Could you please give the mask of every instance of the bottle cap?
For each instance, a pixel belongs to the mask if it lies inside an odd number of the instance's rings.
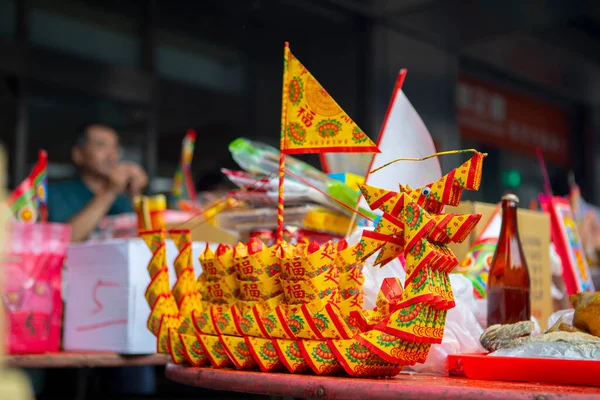
[[[519,199],[516,195],[512,193],[509,193],[502,196],[501,200],[504,201],[509,201],[514,202],[518,204],[519,203]]]

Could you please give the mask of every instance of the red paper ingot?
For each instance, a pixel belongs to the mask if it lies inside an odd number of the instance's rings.
[[[362,271],[362,266],[363,268],[365,262],[359,257],[357,247],[360,246],[360,243],[350,246],[348,246],[346,240],[341,238],[337,246],[337,250],[335,254],[335,264],[337,267],[340,274],[344,274],[357,269]]]
[[[237,284],[239,288],[239,296],[241,301],[264,301],[283,293],[283,291],[279,276],[275,276],[256,281],[247,281],[237,280]]]
[[[300,306],[299,311],[287,317],[287,325],[297,339],[324,340],[316,324],[322,322],[320,318],[315,319],[307,308],[305,304]]]
[[[209,282],[207,279],[205,274],[201,273],[198,278],[196,284],[196,289],[200,294],[203,300],[203,302],[208,302],[208,286]]]
[[[396,376],[404,366],[389,362],[380,357],[367,347],[355,340],[350,340],[345,340],[329,341],[329,347],[334,353],[348,375],[356,377],[377,377]]]
[[[225,305],[230,305],[234,303],[238,293],[237,280],[234,275],[227,275],[222,278],[206,283],[207,291],[207,298],[206,300],[214,304]]]
[[[261,331],[257,321],[264,314],[264,310],[261,308],[255,314],[254,307],[260,307],[256,302],[240,302],[236,305],[232,306],[233,311],[238,316],[233,318],[238,330],[243,336],[259,337],[264,336]]]
[[[157,273],[152,280],[147,288],[145,293],[145,297],[151,309],[153,309],[157,301],[160,296],[166,296],[171,294],[169,280],[168,269],[164,268]]]
[[[247,302],[239,301],[236,306],[232,307],[232,310],[237,316],[234,321],[238,330],[241,334],[256,337],[261,337],[266,338],[271,337],[269,333],[280,323],[277,320],[275,308],[280,304],[283,294],[263,302]],[[270,317],[266,317],[268,313],[271,313]]]
[[[257,321],[264,336],[268,338],[295,339],[295,336],[288,322],[288,315],[292,315],[299,307],[290,307],[283,305],[279,305],[274,308],[264,313]]]
[[[163,315],[160,322],[157,337],[157,353],[164,354],[170,354],[171,350],[170,337],[169,338],[170,332],[177,333],[177,328],[181,325],[181,320],[180,316],[176,315]]]
[[[212,314],[210,311],[210,306],[200,311],[194,310],[192,313],[192,321],[195,328],[197,332],[202,334],[209,335],[218,335],[217,331],[213,322]]]
[[[205,350],[200,343],[198,339],[195,335],[183,334],[179,334],[180,340],[183,346],[183,353],[186,359],[191,365],[196,367],[203,366],[209,363],[209,361]]]
[[[147,268],[151,279],[155,277],[161,270],[167,267],[166,262],[166,245],[165,247],[166,233],[164,230],[157,230],[155,231],[151,231],[141,232],[140,235],[147,245],[151,252],[152,256]]]
[[[232,366],[233,364],[221,342],[219,339],[219,336],[208,335],[202,334],[197,335],[199,341],[204,349],[206,350],[206,354],[209,360],[211,365],[215,368],[222,368]]]
[[[280,360],[290,373],[303,373],[311,370],[304,357],[296,340],[280,339],[273,339],[272,342],[277,351]]]
[[[279,246],[275,245],[268,248],[261,243],[258,239],[253,238],[255,242],[251,243],[250,251],[239,255],[237,252],[233,260],[235,269],[240,280],[247,281],[251,281],[255,282],[267,278],[271,278],[277,275],[281,272],[280,258],[277,256],[280,250]]]
[[[292,249],[288,248],[283,248],[281,262],[282,278],[285,280],[305,280],[312,279],[333,270],[336,271],[330,273],[337,276],[338,273],[335,258],[335,248],[331,242],[329,242],[320,247],[314,243],[312,248],[310,244],[305,250],[300,251],[300,254],[295,255]]]
[[[412,341],[422,343],[440,343],[443,335],[443,329],[435,328],[433,319],[437,312],[430,306],[420,303],[415,304],[401,308],[391,314],[376,327],[388,333],[408,341]]]
[[[442,341],[447,310],[455,305],[448,275],[459,262],[446,244],[465,240],[480,219],[479,215],[441,214],[444,205],[457,205],[463,190],[476,190],[480,183],[482,155],[476,154],[470,161],[429,185],[416,189],[400,185],[399,193],[364,185],[361,190],[371,208],[383,210],[383,215],[374,231],[364,231],[359,243],[349,246],[345,240],[320,246],[314,242],[293,246],[284,242],[268,248],[257,237],[232,247],[221,245],[213,252],[208,246],[199,258],[204,270],[196,282],[191,262],[191,234],[186,230],[169,232],[180,251],[174,265],[178,279],[170,291],[164,251],[165,231],[143,232],[142,236],[153,254],[148,269],[151,280],[145,296],[152,310],[147,326],[157,337],[157,352],[170,353],[174,362],[203,365],[209,362],[214,368],[233,367],[240,369],[258,368],[262,371],[275,371],[284,368],[293,373],[312,371],[320,376],[343,372],[355,377],[377,377],[394,376],[405,366],[425,361],[431,345]],[[366,258],[378,252],[375,265],[382,266],[400,256],[405,256],[407,276],[403,286],[397,278],[385,278],[373,310],[364,310],[363,276],[362,270]]]
[[[364,276],[361,267],[355,267],[340,275],[339,280],[340,296],[342,301],[354,296],[362,293],[362,289],[364,282]]]
[[[262,371],[267,372],[276,371],[284,369],[284,365],[280,360],[278,353],[272,339],[268,339],[245,336],[246,343],[252,354],[253,358],[256,362],[261,370]]]
[[[234,320],[235,316],[234,312],[232,310],[232,306],[212,306],[210,309],[211,314],[213,323],[219,335],[232,335],[241,336],[241,334],[238,330]]]
[[[391,363],[396,363],[405,364],[404,352],[408,343],[400,338],[374,329],[372,329],[367,332],[361,334],[354,338],[355,341],[366,347],[383,359]]]
[[[336,358],[327,341],[311,340],[300,340],[298,344],[303,356],[315,374],[320,375],[331,375],[342,371],[343,369],[339,362]]]
[[[193,271],[191,244],[191,231],[187,229],[185,230],[169,230],[169,234],[174,242],[179,252],[179,253],[174,262],[174,267],[177,277],[179,278],[182,272],[187,269],[192,269]]]
[[[197,292],[193,292],[183,296],[183,297],[178,305],[181,315],[185,317],[191,317],[193,311],[202,311],[202,302],[200,294]]]
[[[343,319],[347,328],[350,332],[350,337],[352,337],[360,332],[360,323],[356,319],[354,315],[355,311],[356,312],[362,313],[364,300],[362,291],[360,293],[343,301],[339,302],[339,314]]]
[[[281,281],[285,298],[288,304],[300,304],[307,303],[318,300],[323,300],[329,296],[336,295],[339,297],[339,278],[336,267],[329,269],[316,277],[308,280],[283,280]]]
[[[193,268],[187,268],[181,272],[172,290],[172,292],[178,304],[185,295],[197,292],[197,286],[195,277],[195,273]]]
[[[180,364],[184,363],[188,361],[186,358],[184,345],[180,336],[175,329],[169,329],[168,332],[169,349],[169,353],[172,359],[175,364]]]
[[[179,315],[179,311],[172,295],[169,293],[166,295],[159,296],[159,297],[151,311],[147,324],[148,329],[156,335],[158,335],[162,318],[166,315],[177,316]]]
[[[223,278],[232,274],[235,272],[233,262],[233,251],[229,246],[221,244],[217,249],[216,253],[212,251],[208,244],[205,250],[199,258],[199,260],[203,268],[203,273],[209,281]]]
[[[250,348],[243,337],[236,337],[232,336],[220,335],[219,340],[223,348],[226,352],[229,358],[237,369],[251,369],[256,367],[257,365],[253,358]]]

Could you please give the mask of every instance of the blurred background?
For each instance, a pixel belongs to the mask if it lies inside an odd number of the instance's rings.
[[[536,146],[542,148],[556,194],[566,194],[568,173],[572,170],[586,200],[596,203],[600,197],[600,186],[595,184],[600,167],[598,133],[600,129],[600,7],[597,1],[557,0],[206,0],[193,2],[180,0],[0,0],[0,138],[9,150],[11,188],[28,174],[40,148],[47,148],[51,162],[48,172],[51,179],[74,175],[70,162],[70,150],[76,127],[86,121],[100,121],[114,126],[121,133],[126,158],[142,163],[150,175],[152,192],[169,191],[179,156],[181,140],[187,128],[195,128],[199,135],[193,167],[195,177],[233,164],[226,145],[240,135],[277,145],[279,138],[283,41],[289,41],[294,52],[330,93],[373,139],[377,137],[399,68],[409,69],[403,89],[427,125],[439,150],[473,147],[488,153],[482,189],[470,198],[494,203],[508,187],[517,193],[525,205],[541,191],[543,179],[536,156]],[[446,171],[457,164],[450,158],[441,160]],[[318,156],[303,158],[318,166]]]

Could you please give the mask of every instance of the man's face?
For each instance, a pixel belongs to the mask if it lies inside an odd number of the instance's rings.
[[[75,148],[73,156],[75,162],[78,166],[98,175],[108,176],[113,168],[117,166],[120,158],[119,138],[115,130],[102,126],[93,126],[88,128],[88,132],[85,142],[81,145]]]

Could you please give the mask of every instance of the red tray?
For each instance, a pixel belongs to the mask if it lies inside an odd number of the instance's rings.
[[[484,353],[468,353],[464,354],[449,355],[449,369],[452,374],[464,375],[468,378],[484,380],[497,380],[576,385],[600,386],[600,361],[590,360],[577,360],[546,358],[528,358],[516,357],[488,356]]]

